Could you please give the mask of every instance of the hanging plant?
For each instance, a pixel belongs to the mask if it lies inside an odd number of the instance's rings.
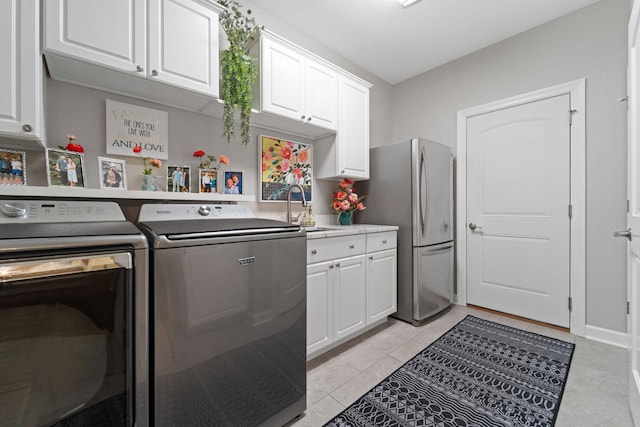
[[[224,125],[223,136],[229,143],[235,136],[234,115],[237,108],[240,112],[240,123],[241,141],[245,146],[249,143],[251,135],[251,118],[253,103],[252,87],[258,74],[257,67],[254,63],[253,59],[248,53],[248,43],[256,39],[259,35],[261,28],[255,24],[255,19],[251,16],[251,10],[247,10],[246,14],[241,11],[241,6],[238,0],[218,0],[219,4],[227,9],[220,14],[220,23],[227,36],[230,46],[221,53],[222,76],[222,97],[224,101],[223,120]]]

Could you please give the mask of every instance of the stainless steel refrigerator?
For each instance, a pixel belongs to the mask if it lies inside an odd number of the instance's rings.
[[[404,142],[370,148],[370,180],[358,184],[360,193],[366,195],[366,210],[358,213],[356,217],[359,223],[399,225],[398,244],[398,309],[395,317],[416,324],[448,307],[453,299],[454,255],[453,228],[453,157],[449,147],[429,140],[415,138]]]

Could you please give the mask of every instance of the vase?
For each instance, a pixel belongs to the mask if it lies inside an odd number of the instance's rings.
[[[144,191],[158,191],[160,190],[158,182],[162,178],[161,176],[149,175],[143,175],[141,190]]]
[[[352,225],[353,219],[353,212],[344,211],[339,213],[338,218],[338,223],[341,225]]]

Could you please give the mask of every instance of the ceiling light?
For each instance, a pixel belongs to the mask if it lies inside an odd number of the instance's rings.
[[[398,0],[399,3],[405,8],[406,8],[422,0]]]

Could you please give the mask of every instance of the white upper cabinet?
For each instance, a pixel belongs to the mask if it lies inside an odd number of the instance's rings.
[[[42,134],[42,65],[39,53],[39,0],[2,0],[0,4],[0,51],[4,60],[0,62],[0,136],[4,137],[37,140]]]
[[[338,73],[333,69],[324,65],[302,50],[291,45],[269,33],[265,33],[261,38],[261,69],[260,90],[261,110],[304,123],[321,127],[334,132],[337,128],[337,116]]]
[[[219,92],[219,68],[218,11],[192,0],[155,0],[150,2],[149,19],[149,65],[151,78],[170,84],[217,97]]]
[[[70,56],[123,72],[145,75],[147,61],[146,46],[146,0],[46,0],[44,4],[45,20],[44,40],[45,48],[48,51]]]
[[[357,180],[365,180],[369,178],[369,90],[371,86],[367,83],[345,75],[340,75],[338,79],[338,129],[336,135],[331,135],[320,139],[314,148],[316,164],[316,178],[323,179],[334,179],[349,178]]]
[[[44,5],[44,51],[52,78],[123,94],[198,111],[219,95],[219,13],[222,9],[215,3],[197,0],[45,0]]]

